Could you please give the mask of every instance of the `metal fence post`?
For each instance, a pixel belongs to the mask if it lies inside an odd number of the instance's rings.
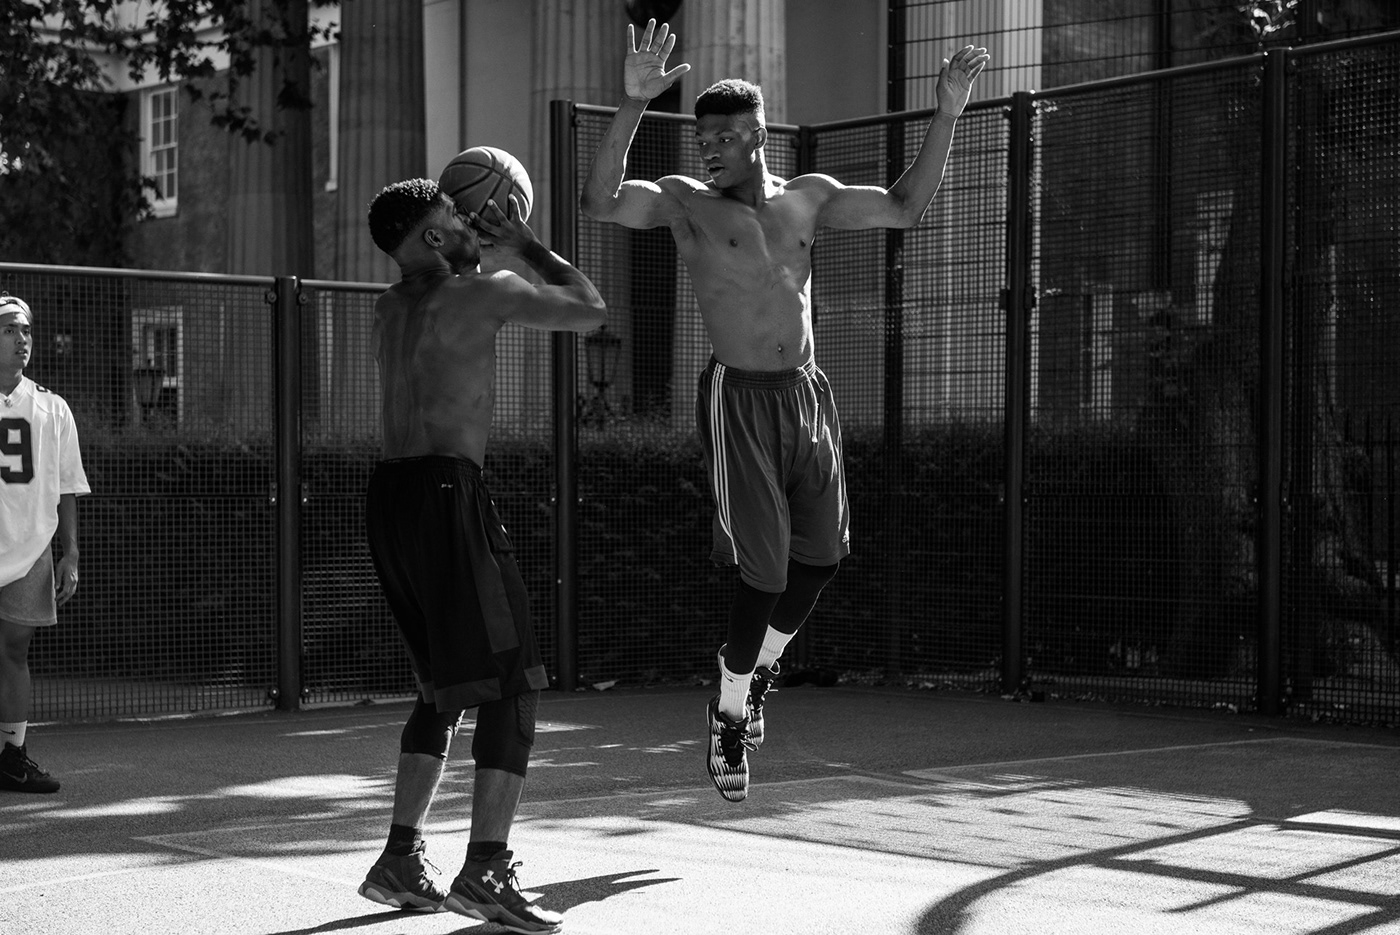
[[[796,175],[804,175],[815,171],[817,136],[809,126],[801,126],[793,142],[796,147]],[[812,664],[811,627],[805,625],[799,628],[790,646],[793,669],[798,670],[809,668]]]
[[[1004,557],[1003,580],[1002,691],[1011,694],[1019,689],[1025,676],[1023,639],[1024,509],[1025,440],[1029,414],[1028,343],[1029,311],[1033,301],[1030,277],[1031,217],[1032,122],[1033,106],[1029,92],[1016,92],[1012,97],[1009,118],[1007,249],[1004,428]]]
[[[903,449],[905,343],[904,338],[904,278],[903,261],[905,230],[890,229],[885,232],[883,437],[882,466],[884,476],[881,507],[892,555],[903,556],[907,551],[903,546],[902,500],[904,495],[901,473]],[[880,615],[885,622],[885,668],[887,677],[899,676],[902,669],[904,623],[898,584],[904,569],[894,566],[882,570],[888,581],[884,588]],[[904,155],[906,130],[903,118],[892,116],[885,125],[885,186],[892,186],[908,167]],[[891,61],[887,95],[887,111],[897,115],[905,109],[905,82],[903,78],[903,61]],[[891,30],[902,29],[903,18],[893,7],[890,12]],[[896,32],[891,32],[891,43],[896,42]]]
[[[301,450],[301,307],[305,299],[296,276],[277,277],[272,296],[274,304],[274,417],[276,577],[277,675],[277,709],[292,712],[300,708],[302,691],[301,534],[302,495],[300,462]]]
[[[1257,573],[1259,582],[1257,674],[1258,707],[1261,713],[1272,715],[1280,713],[1281,681],[1282,531],[1283,515],[1283,398],[1286,205],[1285,177],[1287,154],[1287,57],[1284,51],[1267,52],[1264,61],[1261,156],[1261,272],[1259,322],[1260,358],[1259,448]]]
[[[552,366],[555,472],[555,600],[557,687],[563,691],[574,691],[578,681],[577,638],[578,614],[577,556],[578,483],[577,478],[577,343],[574,332],[561,331],[552,333]],[[551,221],[554,252],[572,263],[575,252],[577,205],[573,103],[570,99],[550,101],[551,150]]]

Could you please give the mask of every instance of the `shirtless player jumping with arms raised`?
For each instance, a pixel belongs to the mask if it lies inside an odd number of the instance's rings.
[[[624,69],[625,97],[599,146],[583,191],[581,210],[592,218],[638,229],[668,227],[690,274],[714,355],[700,378],[696,423],[706,452],[716,506],[713,559],[738,566],[740,578],[730,612],[727,641],[720,651],[721,693],[709,703],[708,771],[720,794],[732,802],[747,797],[747,752],[764,740],[763,700],[777,673],[779,657],[848,552],[848,522],[838,417],[826,378],[815,364],[810,300],[811,250],[819,229],[911,228],[919,222],[941,183],[957,119],[967,103],[973,82],[989,60],[986,50],[967,46],[945,61],[937,83],[938,108],[914,162],[891,187],[847,186],[826,175],[809,174],[786,180],[768,173],[763,155],[767,136],[760,88],[732,78],[710,87],[696,98],[696,141],[709,181],[669,175],[655,182],[624,180],[627,151],[647,105],[690,67],[664,68],[676,38],[652,20],[638,43],[632,26]]]

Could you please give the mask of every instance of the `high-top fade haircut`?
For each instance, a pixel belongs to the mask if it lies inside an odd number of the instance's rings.
[[[712,85],[697,97],[695,105],[695,115],[697,119],[712,114],[726,116],[754,112],[759,126],[764,126],[765,122],[763,97],[760,88],[756,85],[747,81],[732,78],[722,80]]]
[[[416,178],[393,183],[380,191],[369,206],[368,219],[372,239],[378,248],[390,255],[397,251],[411,232],[443,205],[440,190],[436,182],[428,179]]]

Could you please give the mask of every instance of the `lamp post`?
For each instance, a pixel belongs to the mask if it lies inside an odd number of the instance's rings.
[[[607,330],[607,326],[603,325],[598,329],[586,335],[584,339],[586,362],[589,381],[592,387],[592,394],[585,404],[581,422],[602,427],[610,410],[605,393],[616,377],[616,369],[623,339]]]
[[[133,386],[141,421],[147,421],[151,410],[158,401],[163,384],[164,372],[162,368],[150,363],[133,368]]]

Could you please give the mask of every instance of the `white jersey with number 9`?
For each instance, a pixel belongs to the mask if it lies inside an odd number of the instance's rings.
[[[15,390],[0,400],[0,587],[22,578],[51,542],[58,527],[58,501],[63,494],[85,494],[91,492],[82,464],[76,423],[65,400],[23,376]]]

